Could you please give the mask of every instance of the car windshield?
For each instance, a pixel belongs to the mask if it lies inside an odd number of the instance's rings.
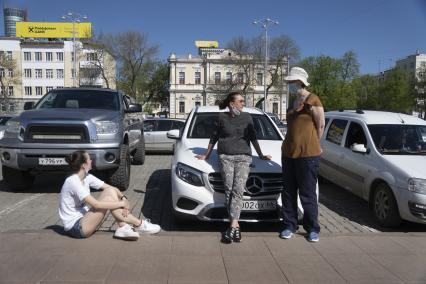
[[[193,118],[190,126],[187,138],[208,139],[211,137],[212,133],[217,126],[218,120],[218,113],[196,113]],[[256,133],[256,138],[259,140],[282,140],[280,136],[271,122],[266,116],[262,115],[255,114],[251,114],[253,120],[254,126]]]
[[[422,125],[369,125],[368,127],[376,147],[381,154],[392,154],[396,155],[400,154],[405,155],[411,154],[416,155],[426,155],[426,126]]]
[[[71,109],[74,108],[95,109],[118,110],[119,106],[118,96],[116,92],[107,91],[91,90],[61,90],[59,91],[53,91],[47,94],[37,103],[36,108],[67,108]]]
[[[6,123],[11,117],[0,117],[0,125],[5,125]]]

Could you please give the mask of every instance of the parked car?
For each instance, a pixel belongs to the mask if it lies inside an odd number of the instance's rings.
[[[172,160],[171,171],[172,197],[172,204],[175,214],[180,217],[190,217],[206,221],[228,221],[225,205],[225,198],[223,182],[219,170],[216,145],[208,160],[197,160],[194,155],[205,153],[210,137],[217,124],[219,112],[223,112],[217,107],[199,107],[192,110],[183,129],[179,130],[172,130],[167,133],[169,138],[176,139],[175,154]],[[281,220],[281,199],[280,195],[283,189],[281,163],[281,145],[284,138],[275,124],[268,118],[267,114],[256,108],[245,108],[244,110],[252,115],[257,138],[263,152],[272,156],[272,161],[260,160],[252,147],[253,159],[251,169],[244,194],[244,201],[241,216],[241,221]],[[304,211],[300,210],[300,218]]]
[[[145,151],[160,151],[173,152],[174,148],[175,140],[171,139],[167,137],[167,131],[174,129],[182,129],[186,121],[181,119],[163,118],[145,118],[144,123]]]
[[[278,127],[280,131],[283,135],[285,137],[287,130],[287,124],[283,122],[279,119],[278,115],[274,113],[267,113],[268,115],[277,126]]]
[[[376,220],[383,226],[396,226],[400,224],[401,219],[426,224],[426,121],[412,116],[397,113],[359,110],[357,111],[346,111],[326,112],[326,127],[321,143],[323,151],[320,168],[320,175],[347,190],[368,201]]]
[[[30,102],[23,107],[27,109],[18,116],[11,119],[7,122],[4,138],[0,140],[0,155],[2,166],[3,178],[10,187],[18,189],[25,189],[31,186],[35,175],[41,172],[67,171],[69,168],[65,161],[65,156],[76,150],[84,150],[88,152],[93,162],[92,166],[94,171],[100,174],[111,184],[122,190],[126,190],[130,180],[130,167],[131,161],[135,164],[143,164],[145,157],[143,129],[143,120],[133,113],[141,112],[141,105],[132,103],[131,99],[120,92],[107,89],[83,88],[53,89],[42,97],[34,107]]]

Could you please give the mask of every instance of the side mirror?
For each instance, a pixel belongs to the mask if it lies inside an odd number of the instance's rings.
[[[24,105],[24,110],[28,110],[33,109],[35,104],[33,103],[35,102],[30,101],[32,102],[25,102]]]
[[[175,139],[176,140],[180,139],[180,133],[179,129],[174,129],[167,132],[167,138],[171,139]]]
[[[128,108],[128,109],[125,110],[126,113],[129,113],[142,112],[142,108],[141,104],[130,104]]]
[[[368,150],[365,146],[364,144],[357,144],[355,143],[351,145],[351,150],[356,153],[362,153],[364,154],[368,152]]]

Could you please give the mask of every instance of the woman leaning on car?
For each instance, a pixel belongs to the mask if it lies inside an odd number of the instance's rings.
[[[263,155],[256,137],[255,131],[252,118],[249,113],[243,112],[244,100],[239,92],[232,92],[220,103],[219,108],[222,109],[228,108],[230,112],[225,112],[219,113],[218,125],[210,140],[207,151],[204,155],[197,155],[196,158],[203,160],[208,159],[216,142],[218,143],[217,151],[219,156],[220,169],[222,178],[224,183],[226,198],[226,205],[230,221],[230,227],[222,234],[222,242],[228,243],[241,241],[241,236],[239,220],[243,202],[243,194],[245,186],[250,170],[249,166],[252,161],[250,142],[252,143],[260,159],[266,160],[270,160],[271,156],[267,155]]]

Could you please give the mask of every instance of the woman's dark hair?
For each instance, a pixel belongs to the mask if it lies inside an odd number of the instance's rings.
[[[229,103],[234,101],[236,96],[241,94],[239,93],[241,92],[230,92],[225,99],[219,103],[219,109],[224,109],[230,105],[231,104]]]
[[[73,172],[78,172],[83,164],[86,162],[86,151],[80,150],[78,150],[69,155],[65,157],[65,161],[68,163],[71,168]]]

